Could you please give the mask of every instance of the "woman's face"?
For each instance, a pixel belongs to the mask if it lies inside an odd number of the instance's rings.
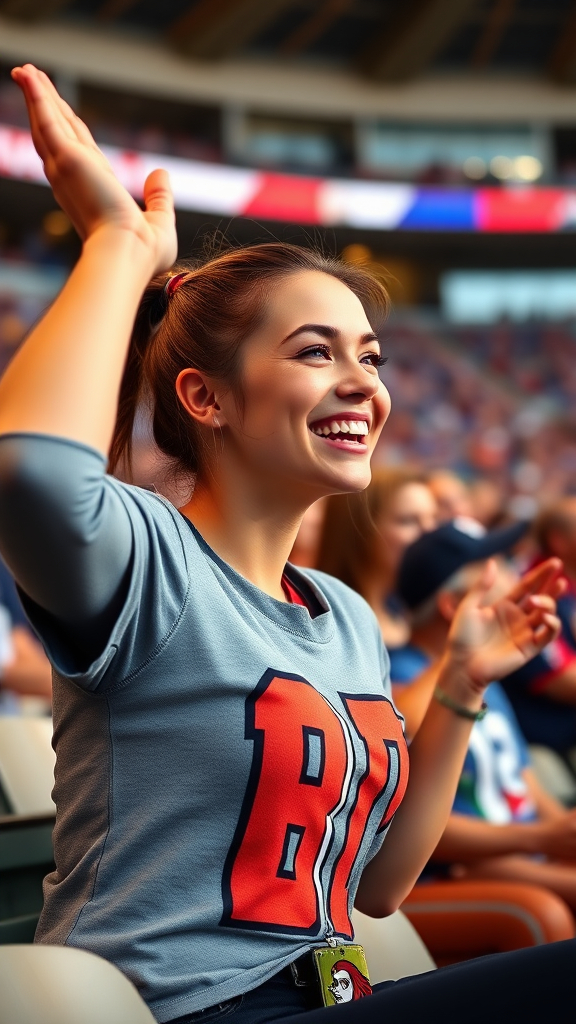
[[[422,533],[435,529],[438,524],[437,505],[428,485],[416,482],[411,482],[400,486],[392,496],[385,511],[378,517],[376,525],[382,542],[379,548],[381,563],[388,570],[396,571],[405,549],[420,537]]]
[[[332,993],[334,999],[337,1004],[345,1002],[353,1001],[354,993],[352,980],[348,971],[342,969],[333,973],[333,981],[329,988]]]
[[[226,451],[280,496],[288,491],[293,499],[305,498],[308,502],[326,493],[362,491],[370,481],[370,457],[390,409],[390,396],[378,376],[379,345],[360,301],[343,283],[319,271],[302,271],[285,278],[274,287],[263,324],[243,345],[241,360],[241,408],[231,391],[217,396],[222,413]]]

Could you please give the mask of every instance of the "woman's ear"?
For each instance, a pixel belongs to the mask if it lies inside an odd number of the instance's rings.
[[[193,368],[188,368],[181,371],[176,380],[176,392],[181,403],[193,419],[201,425],[209,428],[222,427],[225,423],[225,418],[214,391],[213,384],[209,377],[198,370]]]

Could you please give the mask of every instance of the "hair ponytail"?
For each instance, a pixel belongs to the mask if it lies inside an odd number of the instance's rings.
[[[166,274],[154,278],[146,288],[138,309],[130,341],[124,370],[120,386],[117,416],[112,440],[109,452],[108,467],[112,474],[123,461],[130,476],[132,460],[132,445],[135,419],[142,397],[144,383],[143,367],[146,351],[166,308],[165,286],[168,278]]]
[[[122,461],[130,471],[133,428],[138,407],[145,397],[150,398],[154,439],[160,450],[173,461],[176,471],[194,475],[201,468],[208,445],[207,434],[186,411],[177,396],[175,384],[180,371],[191,366],[236,391],[240,400],[240,350],[243,342],[262,323],[271,286],[284,277],[301,271],[317,271],[337,278],[357,295],[376,334],[380,334],[389,309],[389,300],[384,286],[361,267],[345,264],[334,258],[287,243],[266,243],[240,249],[231,249],[195,267],[178,266],[171,272],[153,279],[144,294],[137,314],[120,390],[117,420],[109,455],[109,468],[112,473]],[[173,275],[187,273],[170,295],[165,286]]]

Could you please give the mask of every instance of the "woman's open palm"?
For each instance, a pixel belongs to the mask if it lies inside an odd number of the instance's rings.
[[[556,598],[564,591],[564,582],[561,576],[562,564],[558,559],[549,559],[525,575],[507,595],[492,604],[486,604],[486,595],[493,583],[496,571],[494,563],[489,563],[483,575],[460,604],[451,627],[448,642],[451,658],[464,671],[478,690],[518,669],[535,656],[559,634],[560,622],[556,615]]]
[[[149,174],[144,187],[144,212],[116,177],[110,165],[96,144],[88,128],[59,95],[48,77],[31,64],[13,70],[13,78],[23,91],[27,106],[34,145],[43,163],[46,176],[58,203],[70,218],[81,239],[85,241],[100,229],[109,227],[132,232],[149,248],[152,258],[152,274],[170,267],[176,258],[177,250],[173,203],[167,172],[159,169]]]

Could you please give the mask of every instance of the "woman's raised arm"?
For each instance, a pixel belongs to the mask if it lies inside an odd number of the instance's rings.
[[[82,442],[107,453],[114,429],[119,388],[133,323],[141,295],[150,278],[174,263],[177,248],[172,199],[166,172],[157,169],[148,177],[144,190],[144,212],[118,181],[85,125],[57,93],[47,76],[30,64],[13,70],[13,77],[25,95],[34,143],[58,203],[68,214],[83,242],[82,255],[59,296],[17,353],[0,382],[0,434],[18,432],[50,434]]]
[[[440,666],[437,683],[442,701],[432,700],[410,748],[410,777],[406,795],[393,820],[385,844],[363,871],[355,905],[370,916],[385,916],[394,911],[408,894],[439,841],[449,817],[468,744],[474,716],[479,712],[483,693],[491,681],[500,679],[531,659],[559,634],[560,622],[556,615],[556,600],[563,592],[562,563],[557,559],[549,559],[526,574],[507,596],[491,605],[485,599],[494,581],[495,563],[488,563],[485,572],[461,603],[452,624],[445,655]]]

